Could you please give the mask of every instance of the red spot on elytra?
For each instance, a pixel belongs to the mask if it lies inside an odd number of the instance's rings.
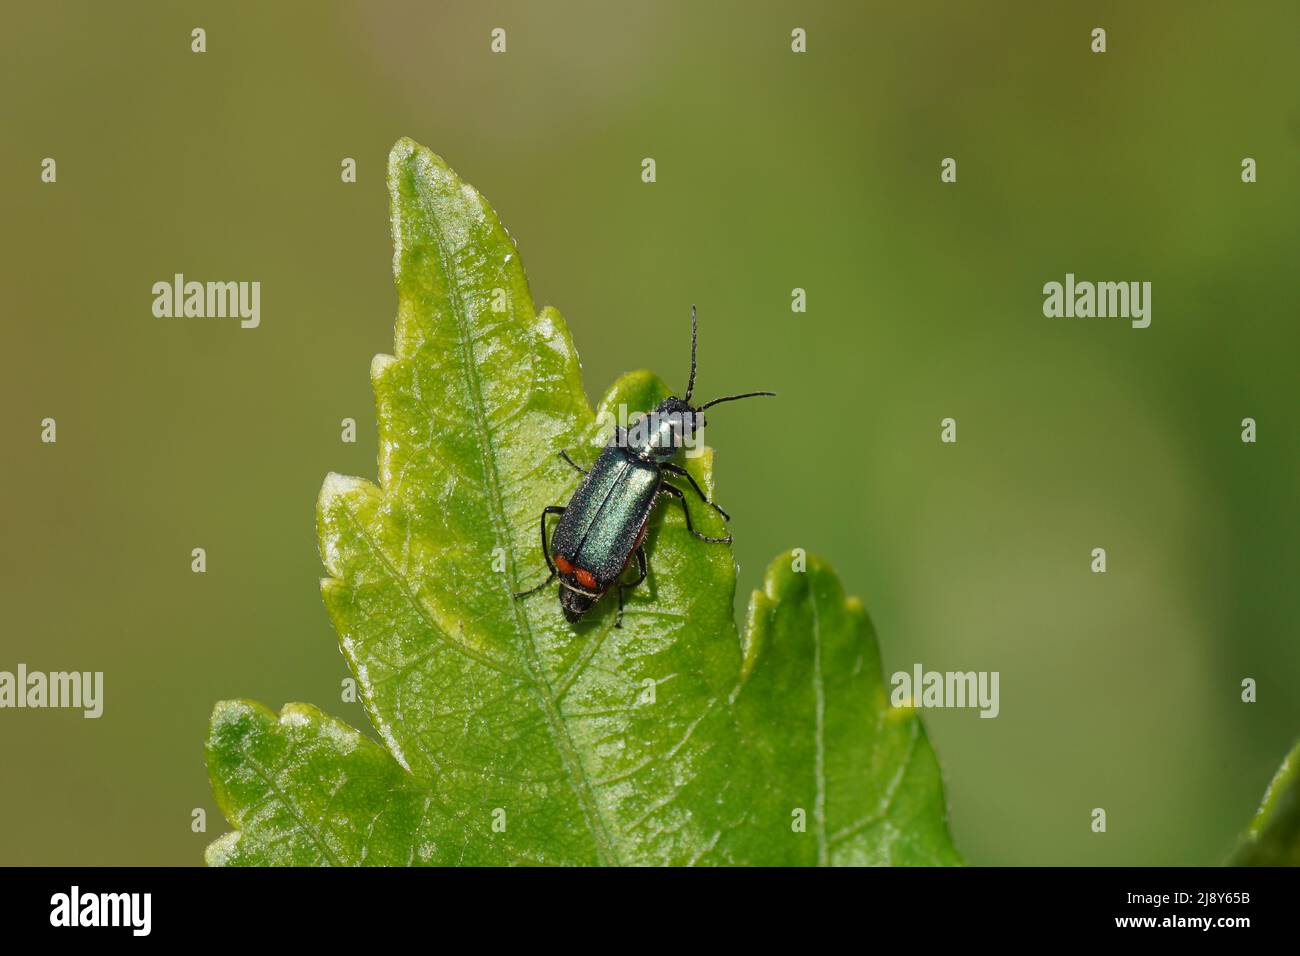
[[[576,566],[568,559],[562,555],[556,554],[553,559],[557,569],[563,576],[575,578],[579,585],[585,589],[593,591],[597,589],[597,580],[592,572]]]

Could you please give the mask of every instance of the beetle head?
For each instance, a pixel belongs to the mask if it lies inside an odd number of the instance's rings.
[[[582,616],[594,605],[595,599],[587,594],[561,586],[559,594],[561,607],[568,623],[577,623]]]
[[[716,404],[758,396],[772,396],[774,392],[762,391],[726,396],[707,402],[697,407],[691,404],[697,371],[696,352],[698,328],[696,310],[692,305],[692,322],[691,365],[687,388],[684,398],[670,397],[660,402],[653,411],[637,420],[626,435],[626,440],[642,459],[667,461],[681,448],[696,448],[702,439],[702,431],[706,424],[704,410]]]

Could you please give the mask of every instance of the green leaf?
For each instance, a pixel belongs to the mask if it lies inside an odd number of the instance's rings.
[[[659,509],[647,535],[650,576],[629,595],[622,628],[615,628],[612,595],[576,627],[564,621],[553,587],[518,601],[512,596],[546,577],[538,524],[543,507],[568,501],[580,477],[557,456],[566,448],[580,464],[593,460],[620,411],[646,411],[671,391],[656,375],[637,371],[618,380],[593,414],[582,392],[577,355],[559,313],[533,305],[516,247],[487,203],[430,151],[402,139],[389,157],[398,308],[395,354],[371,363],[379,426],[379,484],[330,474],[317,503],[324,601],[383,748],[309,707],[289,704],[278,718],[255,703],[221,703],[214,712],[206,755],[218,801],[236,831],[211,844],[208,863],[475,863],[602,864],[959,862],[947,831],[938,765],[914,713],[889,708],[881,681],[878,648],[860,604],[845,599],[835,574],[815,559],[796,572],[788,555],[771,565],[764,593],[755,593],[743,646],[733,618],[735,563],[729,548],[688,534],[680,506]],[[721,518],[692,498],[692,520],[704,534],[723,534]],[[707,494],[713,495],[712,454],[684,462]]]
[[[401,864],[429,862],[465,841],[449,815],[429,814],[434,796],[398,766],[383,748],[309,705],[288,704],[278,717],[259,704],[239,701],[219,704],[213,715],[207,748],[217,801],[236,830],[211,843],[205,856],[209,865],[350,863]]]
[[[1267,789],[1259,809],[1249,825],[1231,862],[1237,865],[1262,866],[1300,866],[1300,744],[1297,744],[1285,759]]]
[[[939,766],[916,710],[889,706],[874,630],[859,599],[845,597],[839,578],[817,558],[807,558],[807,572],[794,572],[795,554],[778,558],[768,569],[764,591],[752,595],[744,643],[743,681],[736,708],[747,746],[763,757],[765,809],[757,815],[770,840],[788,844],[782,862],[825,865],[927,865],[960,863],[947,831],[946,812]],[[789,827],[792,807],[805,809],[809,840],[788,840],[780,829]]]

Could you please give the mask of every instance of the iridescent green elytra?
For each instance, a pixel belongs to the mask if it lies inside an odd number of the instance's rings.
[[[671,462],[678,449],[693,442],[696,431],[705,425],[703,410],[723,402],[776,393],[763,391],[723,397],[694,408],[689,404],[696,376],[697,310],[692,306],[691,370],[685,398],[667,397],[651,412],[636,419],[628,429],[618,427],[590,470],[581,468],[562,450],[563,459],[586,476],[566,506],[549,506],[543,510],[540,521],[542,550],[551,574],[538,586],[514,595],[519,599],[543,589],[557,575],[560,582],[560,603],[567,620],[575,623],[613,586],[617,585],[618,609],[615,627],[621,627],[625,592],[639,585],[648,574],[643,544],[648,520],[657,501],[664,496],[675,497],[681,505],[689,532],[709,543],[731,543],[730,535],[715,539],[694,530],[684,491],[667,480],[668,474],[686,479],[702,500],[729,521],[731,516],[707,497],[686,469]],[[629,583],[620,579],[635,556],[639,576]],[[561,515],[548,546],[547,515]]]

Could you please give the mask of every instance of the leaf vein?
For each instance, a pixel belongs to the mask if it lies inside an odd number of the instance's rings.
[[[479,436],[481,466],[487,488],[487,506],[498,541],[511,541],[494,450],[493,432],[489,426],[482,388],[478,375],[467,311],[451,267],[451,254],[436,211],[426,208],[430,231],[434,238],[440,267],[446,280],[450,311],[457,324],[457,336],[466,398],[471,408],[471,418]],[[512,597],[520,582],[518,568],[511,548],[511,576],[514,586],[503,580],[515,619],[517,634],[527,642],[528,668],[553,741],[570,778],[570,783],[586,818],[600,862],[606,865],[617,865],[618,858],[578,754],[557,706],[554,692],[547,681],[525,608]]]

